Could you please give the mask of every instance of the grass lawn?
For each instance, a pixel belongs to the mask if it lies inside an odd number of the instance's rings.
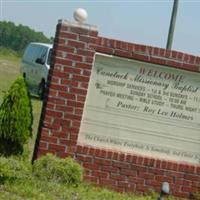
[[[67,186],[63,184],[59,184],[50,182],[42,182],[30,175],[30,177],[17,180],[6,181],[5,183],[1,184],[1,168],[0,171],[0,199],[3,200],[112,200],[155,200],[157,196],[153,195],[145,196],[137,196],[126,194],[122,194],[111,191],[106,189],[97,188],[86,183],[84,183],[77,187]],[[16,79],[19,74],[20,58],[15,55],[3,52],[3,54],[0,49],[0,104],[2,103],[3,97],[4,92],[8,90],[13,81]],[[30,141],[28,145],[29,151],[29,158],[31,159],[33,149],[39,121],[41,111],[42,103],[41,101],[34,98],[32,98],[33,112],[34,117],[33,130],[33,137]],[[30,166],[30,159],[29,164]]]

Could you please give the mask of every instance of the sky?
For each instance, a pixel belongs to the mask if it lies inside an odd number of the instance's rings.
[[[87,10],[88,16],[86,23],[98,26],[99,36],[126,41],[133,43],[148,45],[161,48],[165,48],[166,46],[168,32],[173,4],[173,0],[110,0],[84,0],[80,1],[74,0],[73,1],[67,0],[0,0],[0,20],[11,21],[17,25],[19,24],[26,25],[37,31],[43,32],[48,37],[54,37],[56,25],[59,19],[65,19],[70,21],[74,21],[73,16],[73,12],[78,8],[83,8]],[[195,55],[200,56],[200,0],[179,0],[178,10],[173,42],[172,49],[183,52]]]

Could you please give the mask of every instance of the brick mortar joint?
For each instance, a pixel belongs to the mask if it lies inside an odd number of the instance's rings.
[[[58,24],[60,24],[66,26],[78,28],[82,28],[90,31],[98,31],[98,30],[97,26],[83,23],[69,21],[64,19],[60,19],[59,21],[58,19]]]
[[[196,66],[200,68],[200,64],[192,63],[182,60],[174,58],[169,58],[164,56],[154,55],[150,53],[147,53],[139,51],[134,51],[131,53],[134,53],[136,55],[140,55],[147,56],[150,60],[150,58],[154,58],[161,59],[165,61],[172,61],[182,64],[187,64]]]
[[[181,165],[185,165],[189,167],[194,167],[194,172],[189,172],[189,174],[193,175],[193,174],[197,172],[195,170],[198,168],[200,168],[200,166],[197,164],[194,165],[190,163],[185,164],[185,163],[178,162],[170,160],[157,159],[159,160],[157,161],[165,162],[169,162],[169,163],[177,165],[176,169],[172,169],[169,167],[163,168],[166,172],[175,172],[183,174],[185,174],[185,172],[178,169],[180,166]],[[132,161],[131,162],[124,160],[123,161],[118,158],[117,159],[117,160],[113,158],[113,156],[109,158],[108,157],[104,158],[97,156],[95,152],[95,155],[90,153],[86,155],[89,156],[93,156],[91,157],[96,158],[104,160],[112,160],[116,162],[123,162],[136,165],[139,166],[144,166],[144,163],[136,163]],[[89,149],[94,149],[94,151],[97,150],[101,150],[101,149],[89,146],[83,144],[79,144],[77,145],[81,148],[87,147],[89,152]],[[120,154],[122,153],[122,154],[126,156],[124,157],[128,156],[132,156],[132,154],[129,154],[116,152],[116,151],[109,150],[104,152],[106,152],[106,153],[110,152]],[[151,169],[161,169],[159,166],[158,168],[155,164],[152,166],[145,166],[146,168]],[[146,157],[135,155],[138,158],[146,159],[150,159],[152,158]],[[85,155],[85,153],[81,152],[75,152],[77,155],[77,153],[81,155]],[[187,173],[188,175],[188,171]],[[119,158],[119,155],[118,156]]]
[[[113,53],[113,55],[115,54],[115,50],[119,50],[125,53],[127,52],[128,53],[132,54],[132,55],[134,59],[134,55],[145,56],[147,57],[150,62],[150,60],[151,58],[160,59],[166,62],[171,61],[181,64],[187,64],[195,66],[197,66],[199,69],[200,72],[200,64],[188,62],[188,61],[181,60],[177,58],[172,58],[164,56],[154,55],[154,54],[141,51],[131,51],[123,50],[111,47],[107,47],[106,45],[106,47],[101,45],[96,45],[96,48],[100,47],[103,48],[107,48],[111,50],[112,50],[111,56]]]
[[[200,66],[200,64],[195,64],[195,62],[193,63],[182,60],[184,59],[180,60],[179,58],[167,58],[164,56],[155,55],[149,52],[150,51],[154,49],[157,49],[159,51],[169,51],[167,50],[163,48],[155,47],[151,46],[147,46],[140,44],[133,43],[129,43],[125,41],[118,40],[104,37],[100,36],[98,36],[98,39],[102,41],[105,41],[106,41],[106,44],[105,44],[102,42],[100,43],[102,44],[96,44],[96,46],[106,47],[110,48],[117,49],[124,51],[131,52],[128,49],[118,48],[115,46],[116,45],[117,42],[121,43],[125,45],[130,45],[142,47],[143,46],[147,49],[143,51],[141,50],[133,50],[132,52],[139,55],[150,56],[159,56],[156,58],[166,59],[170,59],[174,61],[177,61],[182,62],[188,64],[196,65]],[[195,60],[200,57],[188,54],[185,53],[172,50],[170,50],[171,53],[176,53],[177,55],[179,54],[183,54],[183,56],[195,57],[194,58]],[[108,41],[112,41],[112,43],[116,43],[115,44],[115,45],[111,45],[112,46],[107,45]],[[148,49],[150,48],[151,50]]]

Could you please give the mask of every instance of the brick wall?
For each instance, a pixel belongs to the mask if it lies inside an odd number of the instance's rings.
[[[199,71],[200,61],[200,57],[197,57],[179,52],[148,46],[141,45],[100,37],[98,35],[96,27],[88,25],[82,25],[65,21],[59,21],[57,27],[54,45],[54,50],[52,63],[48,79],[49,82],[46,101],[44,103],[34,155],[34,159],[49,152],[61,157],[71,156],[77,160],[85,169],[85,179],[102,186],[112,187],[114,189],[121,192],[135,192],[142,193],[147,192],[150,188],[160,192],[161,183],[165,181],[169,182],[172,189],[171,193],[175,196],[188,198],[190,192],[196,192],[200,190],[200,166],[174,162],[131,154],[126,154],[118,152],[84,146],[76,146],[85,101],[93,63],[95,52],[99,52],[123,57],[136,59],[142,61],[174,67],[197,72]]]

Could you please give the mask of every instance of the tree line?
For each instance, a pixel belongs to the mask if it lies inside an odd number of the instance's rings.
[[[12,22],[2,21],[0,21],[0,47],[8,48],[13,50],[17,52],[17,53],[21,55],[23,52],[26,46],[31,42],[38,42],[51,43],[51,39],[47,38],[42,32],[37,32],[27,26],[21,25],[16,25]]]

